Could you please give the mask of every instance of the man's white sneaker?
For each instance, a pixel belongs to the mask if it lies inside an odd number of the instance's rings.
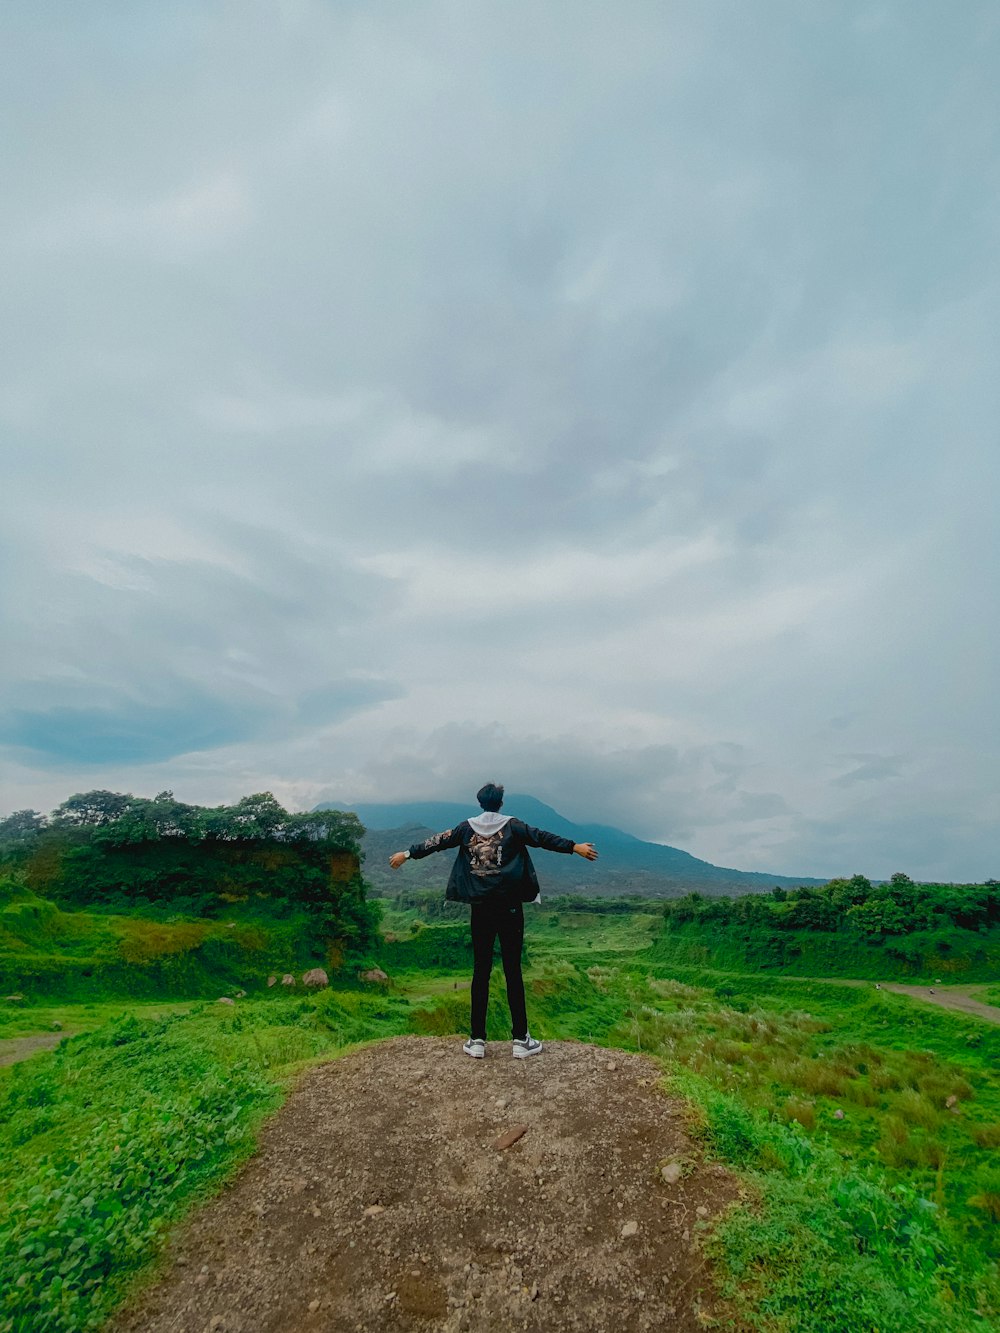
[[[486,1052],[486,1044],[484,1040],[470,1038],[463,1044],[463,1050],[468,1056],[478,1059],[484,1059]]]
[[[538,1040],[532,1037],[529,1033],[524,1040],[513,1040],[513,1058],[520,1059],[527,1058],[541,1052],[542,1048],[542,1043]]]

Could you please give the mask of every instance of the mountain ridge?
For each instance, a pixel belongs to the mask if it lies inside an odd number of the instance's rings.
[[[710,893],[768,892],[770,888],[819,885],[826,880],[720,867],[673,846],[647,841],[614,826],[595,823],[581,824],[567,819],[550,806],[528,794],[510,793],[505,799],[503,812],[577,841],[594,841],[601,855],[593,865],[572,857],[544,856],[538,860],[543,889],[597,896],[631,895],[669,897],[695,891]],[[323,803],[316,810],[333,809],[355,812],[367,830],[362,844],[366,854],[365,877],[378,892],[391,894],[407,888],[437,886],[447,878],[448,867],[432,857],[407,865],[405,881],[388,868],[388,855],[458,823],[477,811],[472,803],[441,801]]]

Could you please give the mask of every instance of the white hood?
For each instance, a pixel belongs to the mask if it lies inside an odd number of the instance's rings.
[[[475,832],[481,836],[488,837],[501,830],[512,817],[508,815],[503,815],[497,812],[484,812],[467,820],[469,824]]]

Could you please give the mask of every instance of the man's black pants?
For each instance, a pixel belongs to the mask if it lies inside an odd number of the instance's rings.
[[[523,1039],[527,1034],[527,1023],[524,986],[521,968],[524,922],[523,908],[520,902],[473,902],[471,909],[471,930],[474,959],[474,967],[471,994],[471,1037],[485,1040],[487,1007],[495,939],[499,936],[502,962],[506,981],[507,997],[511,1015],[513,1039]]]

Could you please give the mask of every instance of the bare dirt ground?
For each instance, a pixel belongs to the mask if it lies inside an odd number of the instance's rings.
[[[949,1010],[966,1013],[996,1023],[1000,1023],[1000,1008],[975,998],[976,992],[981,992],[984,988],[981,984],[964,986],[946,985],[939,986],[917,985],[889,982],[881,982],[881,989],[903,994]],[[857,979],[839,978],[793,978],[789,980],[806,980],[821,981],[827,984],[857,987],[872,987],[874,983]]]
[[[1000,1008],[976,999],[972,993],[978,988],[959,986],[934,987],[932,995],[929,987],[894,983],[885,983],[883,988],[921,1000],[951,1010],[970,1014],[1000,1024]]]
[[[573,1043],[547,1043],[541,1056],[512,1061],[509,1043],[490,1045],[485,1061],[469,1060],[457,1039],[405,1037],[383,1042],[311,1070],[265,1130],[259,1151],[230,1186],[187,1224],[172,1245],[164,1277],[112,1326],[119,1333],[354,1333],[358,1330],[535,1331],[664,1329],[684,1333],[705,1328],[699,1316],[715,1308],[710,1271],[698,1243],[708,1224],[739,1196],[736,1182],[721,1166],[703,1163],[685,1131],[682,1108],[659,1089],[660,1070],[642,1057]],[[514,1145],[499,1151],[497,1137],[519,1125],[528,1129]],[[665,1181],[660,1167],[675,1161],[673,1184]]]
[[[41,1050],[53,1048],[72,1033],[64,1031],[57,1033],[46,1033],[18,1038],[0,1039],[0,1066],[10,1065],[27,1058]]]

